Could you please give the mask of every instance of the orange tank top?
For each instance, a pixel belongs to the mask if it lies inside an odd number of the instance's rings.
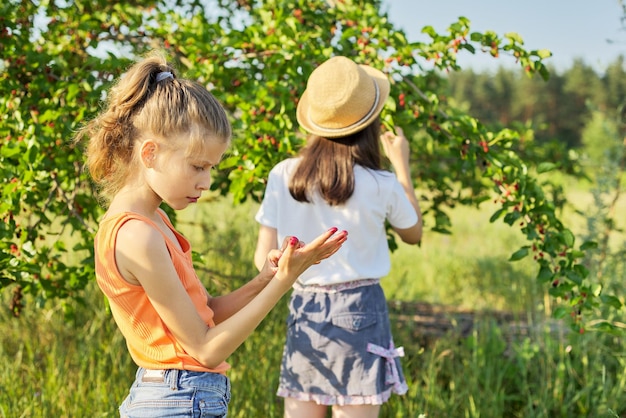
[[[213,370],[205,367],[187,353],[172,334],[151,304],[142,286],[128,283],[122,276],[117,267],[115,259],[115,243],[118,232],[125,222],[134,219],[143,221],[159,229],[150,219],[135,213],[125,212],[103,219],[95,238],[95,266],[97,283],[108,299],[113,316],[126,341],[131,356],[137,365],[149,369],[176,369],[205,372],[224,373],[230,366],[225,362]],[[181,282],[186,290],[201,317],[209,327],[215,326],[213,319],[213,312],[207,305],[208,299],[205,287],[198,278],[193,267],[191,255],[191,246],[188,240],[176,231],[165,214],[158,211],[169,228],[174,232],[183,251],[163,233],[162,234]]]

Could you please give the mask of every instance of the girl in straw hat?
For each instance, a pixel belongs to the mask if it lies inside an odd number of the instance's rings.
[[[389,81],[383,73],[368,66],[358,65],[348,58],[339,56],[328,60],[313,71],[297,107],[297,121],[309,134],[307,145],[296,158],[287,159],[274,167],[270,173],[264,199],[255,219],[261,224],[254,263],[260,268],[268,251],[277,247],[289,230],[305,241],[313,239],[319,230],[336,224],[347,230],[351,237],[334,256],[304,272],[294,284],[289,305],[287,337],[282,362],[278,395],[285,398],[285,418],[325,417],[328,405],[332,405],[334,417],[377,417],[382,403],[386,402],[392,393],[405,394],[407,388],[398,357],[403,355],[402,348],[395,347],[391,334],[386,301],[379,281],[391,270],[385,224],[389,223],[405,243],[414,244],[420,242],[422,234],[421,212],[409,172],[409,145],[401,130],[396,135],[389,132],[380,135],[380,113],[389,94]],[[381,144],[395,171],[395,175],[381,168]]]

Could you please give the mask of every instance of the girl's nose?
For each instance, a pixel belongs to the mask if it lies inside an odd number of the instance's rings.
[[[211,175],[210,170],[207,170],[205,175],[201,178],[197,185],[197,188],[201,190],[207,190],[210,188],[211,182]]]

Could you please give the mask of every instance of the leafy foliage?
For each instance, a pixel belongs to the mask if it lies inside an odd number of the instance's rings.
[[[484,52],[496,57],[509,54],[528,75],[549,76],[543,60],[551,55],[547,50],[527,51],[519,34],[471,33],[469,20],[461,17],[442,35],[430,27],[423,28],[429,42],[411,42],[380,11],[381,1],[335,0],[196,1],[192,0],[111,2],[8,1],[1,6],[0,112],[0,169],[8,183],[4,185],[0,202],[0,257],[2,289],[14,289],[13,311],[19,314],[22,291],[34,294],[42,303],[51,298],[75,298],[93,274],[91,245],[97,219],[102,212],[83,168],[81,150],[69,141],[78,125],[96,113],[106,88],[132,58],[156,47],[167,51],[185,75],[206,84],[230,112],[235,133],[234,142],[212,187],[237,202],[261,199],[269,168],[301,147],[303,137],[295,122],[295,106],[312,68],[337,53],[384,70],[393,81],[390,98],[382,118],[388,130],[400,125],[413,143],[415,181],[423,192],[424,211],[432,231],[450,233],[452,224],[445,210],[458,204],[477,205],[497,195],[502,207],[492,217],[519,228],[530,243],[512,256],[512,261],[532,254],[538,261],[538,279],[554,285],[554,296],[569,300],[564,309],[575,312],[573,325],[580,326],[582,312],[597,306],[602,289],[591,291],[587,271],[580,261],[591,242],[576,248],[574,236],[561,222],[556,213],[563,201],[559,189],[538,180],[537,173],[560,169],[560,160],[535,166],[532,160],[522,160],[514,150],[521,136],[511,128],[493,131],[467,113],[455,107],[442,95],[442,71],[458,71],[457,54]],[[79,266],[67,260],[68,251],[85,255]]]

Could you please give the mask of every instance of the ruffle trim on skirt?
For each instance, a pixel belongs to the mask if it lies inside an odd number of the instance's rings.
[[[285,398],[292,398],[301,401],[312,401],[318,404],[323,405],[380,405],[388,401],[392,393],[403,395],[407,393],[408,389],[406,382],[401,382],[396,388],[392,387],[379,394],[373,395],[339,395],[315,394],[291,391],[280,387],[277,392],[277,396]]]

